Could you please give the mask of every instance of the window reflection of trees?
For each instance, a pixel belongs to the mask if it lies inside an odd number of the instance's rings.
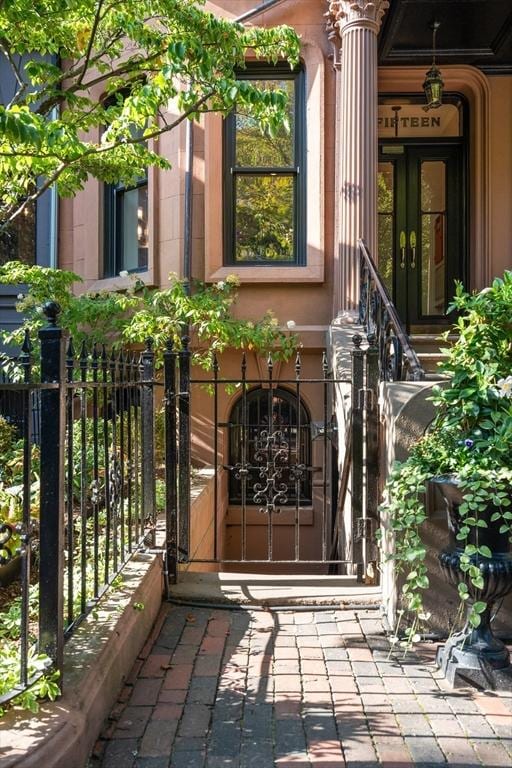
[[[379,271],[389,293],[393,295],[393,284],[394,216],[395,203],[394,196],[394,163],[380,163],[377,179],[378,183],[378,249]]]
[[[18,217],[5,229],[0,231],[0,265],[4,264],[9,261],[17,260],[27,264],[35,264],[36,236],[36,205],[33,203],[26,207],[22,215]]]
[[[228,119],[229,131],[228,157],[231,175],[232,215],[230,239],[232,244],[231,259],[236,263],[278,263],[293,264],[300,260],[299,256],[298,231],[303,232],[304,224],[299,219],[298,209],[303,191],[298,191],[298,186],[304,185],[299,178],[301,142],[297,133],[296,117],[302,97],[300,72],[297,76],[272,76],[269,72],[269,77],[243,78],[259,89],[271,91],[284,91],[288,98],[288,115],[286,121],[272,134],[267,131],[263,132],[255,119],[241,112],[236,112]]]

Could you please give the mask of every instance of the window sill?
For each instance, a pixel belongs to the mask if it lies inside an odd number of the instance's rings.
[[[242,283],[320,283],[324,282],[324,267],[322,263],[317,265],[303,266],[239,266],[235,264],[218,268],[207,276],[206,281],[211,282],[222,280],[231,275],[236,275]]]
[[[151,287],[153,283],[153,276],[152,271],[145,271],[143,272],[136,272],[126,277],[122,276],[115,276],[103,278],[94,281],[87,286],[87,291],[91,293],[106,291],[122,291],[133,287],[135,280],[139,279],[143,281],[147,287]]]
[[[268,515],[259,512],[260,507],[249,503],[246,508],[246,525],[251,525],[268,526]],[[281,512],[273,515],[272,520],[272,525],[294,525],[296,509],[294,505],[281,507]],[[231,503],[228,508],[225,520],[226,525],[241,525],[242,517],[242,507]],[[313,522],[313,508],[310,504],[306,506],[300,506],[299,511],[299,524],[312,526]]]

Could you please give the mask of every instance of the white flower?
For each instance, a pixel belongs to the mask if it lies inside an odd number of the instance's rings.
[[[493,290],[492,289],[491,287],[486,287],[480,291],[479,294],[480,295],[485,295]]]
[[[288,320],[286,324],[288,330],[292,331],[293,330],[296,328],[296,322],[293,320]]]
[[[123,278],[125,278],[129,276],[129,272],[127,270],[123,270],[119,272],[119,276]]]
[[[220,290],[222,290],[225,286],[226,285],[225,281],[219,281],[218,283],[217,281],[216,287]]]
[[[501,379],[497,381],[497,393],[499,397],[512,397],[512,375]]]
[[[22,301],[25,297],[23,293],[19,293],[17,296],[17,300],[21,301],[21,299]]]

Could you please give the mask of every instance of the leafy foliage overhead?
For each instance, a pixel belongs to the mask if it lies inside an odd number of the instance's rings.
[[[236,101],[241,111],[257,120],[271,135],[276,133],[286,115],[286,96],[282,91],[258,89],[251,81],[237,80],[236,70],[243,67],[249,51],[265,61],[289,60],[292,66],[298,62],[299,40],[290,27],[250,28],[215,16],[202,8],[203,0],[5,0],[0,5],[0,50],[13,84],[11,101],[0,106],[0,226],[5,226],[55,182],[61,195],[73,195],[82,188],[89,175],[106,182],[133,182],[149,164],[168,169],[168,161],[158,154],[158,137],[188,118],[193,120],[206,111],[228,112]]]
[[[237,318],[233,312],[238,296],[238,279],[232,275],[212,285],[195,282],[193,292],[189,294],[185,282],[170,274],[170,286],[159,289],[149,288],[137,277],[127,278],[127,290],[122,292],[106,291],[76,295],[73,290],[82,279],[70,271],[28,265],[13,261],[0,267],[0,283],[7,285],[27,285],[26,293],[19,295],[16,309],[25,316],[22,325],[15,329],[0,332],[0,340],[13,351],[21,348],[27,330],[33,343],[37,343],[37,331],[47,323],[40,307],[49,300],[56,301],[60,306],[59,325],[71,334],[77,349],[85,340],[89,349],[93,343],[105,343],[114,348],[127,343],[142,343],[149,338],[153,340],[159,363],[167,341],[172,340],[176,348],[180,348],[182,335],[186,330],[193,333],[194,349],[193,362],[207,369],[211,366],[212,353],[220,354],[229,347],[251,350],[263,355],[271,353],[274,359],[288,359],[297,348],[297,337],[288,331],[280,330],[276,316],[269,310],[260,320],[251,321]],[[7,371],[12,364],[8,355],[0,355],[0,362]],[[14,376],[18,366],[14,365],[11,372]]]

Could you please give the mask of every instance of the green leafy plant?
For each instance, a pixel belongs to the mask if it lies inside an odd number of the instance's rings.
[[[60,695],[60,689],[58,683],[59,673],[56,671],[48,672],[50,660],[46,655],[37,653],[32,649],[28,655],[28,678],[36,678],[33,684],[10,701],[10,705],[37,713],[39,706],[39,700],[47,698],[53,701]],[[19,651],[16,644],[4,642],[0,656],[0,696],[14,689],[19,683]],[[0,717],[5,713],[5,707],[0,707]]]
[[[297,347],[297,336],[281,330],[274,315],[269,311],[258,321],[240,319],[234,316],[233,310],[237,301],[239,280],[233,275],[211,286],[197,281],[190,293],[185,282],[171,274],[169,286],[164,288],[149,288],[138,278],[133,278],[128,290],[73,294],[73,286],[81,281],[75,273],[12,262],[0,266],[0,283],[27,286],[26,294],[20,295],[16,308],[25,315],[23,325],[13,331],[0,333],[3,343],[12,348],[21,347],[26,329],[35,345],[38,330],[47,322],[40,308],[48,300],[56,301],[62,309],[58,323],[72,335],[77,349],[84,339],[90,346],[92,342],[105,343],[118,348],[122,343],[143,344],[147,338],[153,339],[158,364],[162,363],[162,354],[169,339],[177,350],[181,348],[183,334],[189,329],[192,334],[193,363],[208,369],[211,365],[213,352],[219,354],[229,347],[252,350],[262,354],[272,353],[276,359],[288,359]]]
[[[14,530],[17,523],[21,522],[23,515],[23,474],[24,452],[23,440],[19,439],[16,434],[16,428],[0,415],[0,444],[2,448],[2,453],[0,457],[0,523],[6,523],[13,528],[13,534],[3,547],[11,558],[15,555],[20,545],[19,535]],[[33,518],[38,518],[39,502],[39,479],[37,473],[32,469],[30,487],[30,510]],[[32,468],[37,465],[39,450],[37,446],[31,446],[31,452]]]
[[[458,585],[458,593],[463,602],[469,599],[468,581],[477,593],[484,586],[480,563],[491,556],[490,549],[479,541],[483,529],[488,527],[485,511],[492,505],[491,523],[498,525],[500,534],[512,534],[512,272],[507,271],[502,279],[496,278],[491,286],[478,293],[467,293],[459,283],[452,306],[459,314],[454,330],[458,333],[456,341],[445,350],[447,357],[441,368],[450,377],[445,387],[434,387],[432,399],[438,411],[431,428],[412,450],[408,459],[394,469],[386,485],[384,506],[389,522],[389,530],[383,534],[394,536],[394,559],[397,571],[405,574],[403,593],[404,608],[412,614],[412,624],[406,629],[406,647],[417,637],[421,622],[427,620],[422,594],[429,586],[421,528],[426,519],[424,498],[426,481],[435,477],[452,475],[463,495],[463,501],[459,508],[461,523],[457,538],[463,552],[460,563],[464,578]],[[477,598],[473,603],[467,619],[473,627],[478,627],[486,602]]]
[[[170,164],[158,151],[158,138],[188,119],[198,119],[203,112],[231,110],[235,102],[260,125],[274,135],[286,116],[286,95],[281,91],[264,91],[236,77],[251,50],[260,60],[275,62],[283,58],[296,65],[299,55],[299,38],[290,27],[265,28],[247,27],[204,10],[204,0],[120,0],[112,4],[99,0],[55,0],[35,4],[30,0],[16,0],[1,5],[0,20],[3,56],[9,82],[13,82],[9,103],[0,106],[0,235],[10,235],[9,224],[30,208],[36,199],[55,183],[59,194],[70,197],[83,188],[89,176],[108,183],[132,183],[151,165],[166,169]]]
[[[0,611],[0,697],[13,690],[19,683],[20,666],[19,649],[19,641],[21,621],[21,598],[15,598],[6,610]],[[58,684],[59,673],[50,669],[51,661],[47,655],[39,654],[32,648],[28,653],[27,675],[29,680],[35,678],[34,683],[14,698],[10,700],[9,705],[37,712],[39,699],[47,698],[53,700],[61,693]],[[29,615],[31,623],[37,620],[38,589],[37,585],[31,587],[29,593]],[[0,709],[0,718],[5,712],[7,707],[3,706]],[[31,643],[36,638],[31,637]]]

